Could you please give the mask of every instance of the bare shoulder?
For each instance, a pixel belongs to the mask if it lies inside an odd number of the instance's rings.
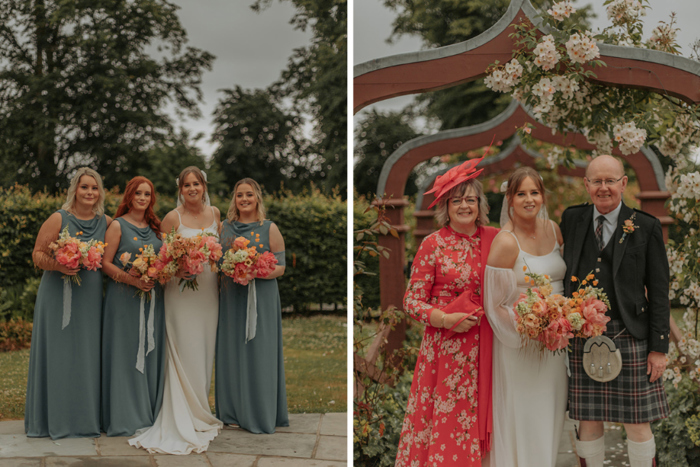
[[[213,211],[215,220],[218,222],[222,221],[221,220],[221,213],[217,206],[212,206]]]
[[[105,215],[105,218],[107,227],[108,227],[113,223],[113,219],[108,215]]]
[[[161,226],[161,231],[165,233],[169,233],[173,229],[177,229],[180,223],[178,214],[176,210],[172,210],[164,217]]]
[[[107,233],[121,233],[121,226],[120,222],[116,221],[116,219],[112,220],[114,221],[108,222]]]
[[[43,226],[47,227],[49,229],[61,230],[60,229],[62,222],[62,216],[60,212],[56,212],[51,214],[48,219],[44,222]]]
[[[489,266],[509,269],[513,267],[518,256],[519,252],[519,247],[515,238],[512,234],[505,230],[502,230],[495,238],[491,246],[487,263]]]
[[[561,230],[558,224],[552,220],[548,220],[552,225],[559,245],[563,245],[563,237],[561,231]]]

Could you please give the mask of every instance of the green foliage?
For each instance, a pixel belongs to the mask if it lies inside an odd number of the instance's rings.
[[[31,340],[32,327],[32,323],[20,318],[13,318],[7,321],[0,322],[0,352],[5,352],[29,348]]]
[[[366,251],[356,249],[354,261],[359,261],[364,273],[354,275],[354,285],[355,293],[362,297],[362,303],[365,308],[376,309],[380,308],[379,265],[379,255],[372,256]],[[354,199],[353,208],[354,206],[353,231],[357,232],[361,230],[363,226],[369,226],[374,224],[377,219],[377,215],[375,211],[369,209],[369,204],[365,198],[356,195]]]
[[[664,384],[671,412],[669,417],[652,424],[660,466],[689,467],[698,465],[700,461],[700,424],[698,420],[700,401],[700,394],[697,390],[697,385],[687,377],[684,377],[676,387],[668,381]]]
[[[314,125],[311,153],[318,154],[323,161],[319,176],[324,180],[324,188],[328,193],[337,186],[344,197],[347,189],[347,146],[346,137],[347,115],[347,2],[343,0],[286,0],[293,4],[296,10],[291,22],[295,28],[303,31],[310,27],[312,34],[311,45],[295,49],[280,79],[270,89],[281,97],[291,98],[297,115],[310,114]],[[259,11],[271,4],[273,0],[256,0],[252,9]]]
[[[368,196],[376,193],[380,173],[384,164],[389,156],[403,144],[420,135],[409,125],[409,116],[405,111],[397,112],[381,112],[373,109],[363,116],[362,120],[358,123],[355,138],[356,142],[355,147],[354,188],[358,194]],[[406,186],[405,194],[411,196],[417,192],[415,171],[411,173]]]
[[[30,184],[34,190],[45,188],[55,193],[66,186],[66,178],[77,165],[89,165],[104,175],[107,186],[123,185],[146,165],[148,149],[172,130],[170,112],[199,117],[197,102],[201,100],[200,86],[202,73],[211,68],[214,57],[209,53],[187,46],[187,36],[177,17],[177,6],[164,0],[135,0],[126,2],[65,0],[0,0],[0,114],[0,182],[6,187],[14,181]]]
[[[334,304],[343,306],[346,302],[347,292],[347,272],[346,268],[347,254],[347,204],[337,195],[325,195],[316,188],[295,196],[288,193],[264,199],[268,218],[278,226],[285,242],[286,269],[284,274],[278,281],[283,307],[293,306],[295,313],[309,311],[309,304]]]
[[[264,197],[269,218],[277,224],[285,240],[287,266],[284,276],[278,280],[283,307],[293,306],[296,313],[308,312],[310,305],[325,304],[344,305],[346,301],[346,203],[336,195],[326,195],[313,188],[296,197],[287,192],[274,197]],[[8,189],[0,188],[0,280],[6,289],[7,299],[13,305],[4,311],[0,309],[0,319],[16,316],[31,320],[38,285],[42,271],[33,265],[32,256],[35,240],[41,226],[50,215],[60,208],[66,198],[64,194],[53,196],[43,192],[32,195],[28,186],[16,185]],[[175,207],[175,198],[167,196],[158,196],[157,213],[161,218]],[[109,215],[113,215],[121,199],[117,189],[106,193],[105,212]],[[219,208],[225,218],[229,201],[214,195],[211,202]]]
[[[271,91],[258,89],[251,91],[236,86],[234,90],[224,90],[225,96],[220,100],[214,113],[215,129],[211,140],[219,145],[213,157],[221,168],[225,179],[230,181],[232,189],[236,181],[246,177],[259,180],[267,192],[277,191],[285,187],[297,192],[313,178],[320,169],[319,164],[307,155],[302,132],[303,119],[284,110]]]

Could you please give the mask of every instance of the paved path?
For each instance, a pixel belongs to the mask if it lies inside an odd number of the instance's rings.
[[[12,421],[0,422],[0,467],[191,467],[326,467],[347,466],[347,415],[343,413],[324,414],[290,414],[290,427],[277,429],[277,433],[270,435],[252,434],[241,429],[226,427],[211,443],[206,453],[184,456],[162,455],[150,455],[144,450],[129,446],[125,437],[78,438],[54,440],[47,438],[26,438],[23,421]]]
[[[626,442],[622,437],[621,425],[605,423],[605,438],[606,446],[605,467],[629,467],[629,461],[627,455],[627,447]],[[574,423],[579,424],[567,418],[558,451],[556,467],[579,467],[578,459],[576,455],[575,446],[575,440]]]

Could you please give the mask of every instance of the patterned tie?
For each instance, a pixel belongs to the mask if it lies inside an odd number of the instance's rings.
[[[596,241],[601,252],[605,245],[603,241],[603,225],[605,221],[605,217],[603,215],[599,215],[596,219],[597,223],[597,226],[595,230]]]

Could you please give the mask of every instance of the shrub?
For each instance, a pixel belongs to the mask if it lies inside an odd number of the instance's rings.
[[[678,382],[677,387],[670,381],[665,381],[665,387],[671,412],[668,418],[655,422],[652,426],[660,465],[679,467],[685,467],[696,466],[700,464],[700,424],[698,420],[700,413],[700,394],[697,390],[697,385],[689,377],[685,376]]]
[[[292,306],[297,313],[307,311],[310,304],[346,304],[346,224],[347,216],[346,203],[337,195],[324,195],[318,190],[311,190],[295,196],[290,193],[264,197],[269,218],[277,224],[285,240],[287,268],[283,277],[279,279],[280,294],[283,308]],[[44,193],[32,194],[26,186],[16,185],[6,189],[0,187],[0,281],[7,289],[7,300],[10,304],[7,310],[0,309],[0,320],[15,316],[31,320],[36,294],[42,271],[34,267],[32,253],[37,235],[42,225],[49,216],[61,207],[65,199],[65,194],[54,196]],[[157,213],[162,218],[177,205],[174,195],[158,196]],[[122,197],[116,188],[106,193],[105,212],[112,217]],[[224,218],[230,200],[213,196],[212,203],[220,209]]]
[[[19,350],[30,347],[32,328],[32,323],[20,318],[13,318],[0,324],[0,352]]]

